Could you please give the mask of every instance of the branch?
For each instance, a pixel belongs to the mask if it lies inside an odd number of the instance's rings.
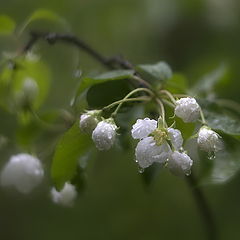
[[[192,192],[197,206],[200,214],[202,217],[203,223],[205,226],[208,237],[209,240],[216,240],[218,239],[216,227],[215,222],[215,220],[212,214],[211,210],[203,193],[200,189],[196,187],[196,183],[197,183],[195,178],[192,173],[190,176],[186,177],[187,182]]]
[[[25,53],[33,48],[34,45],[40,40],[44,40],[50,44],[54,44],[57,42],[62,42],[73,45],[86,52],[87,53],[104,66],[109,69],[133,69],[133,65],[129,62],[119,56],[111,57],[106,57],[101,54],[91,47],[89,45],[79,38],[73,35],[67,34],[53,33],[52,31],[51,33],[37,32],[34,31],[30,33],[30,38],[29,40],[23,48],[21,53]]]

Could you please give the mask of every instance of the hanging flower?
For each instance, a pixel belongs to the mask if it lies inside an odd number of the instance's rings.
[[[92,134],[92,138],[96,146],[99,150],[109,150],[113,145],[115,141],[116,135],[116,131],[117,127],[113,120],[114,119],[105,119],[97,124],[97,126],[94,130]]]
[[[65,184],[62,190],[59,192],[54,188],[51,189],[51,197],[54,203],[64,206],[68,207],[73,206],[75,200],[77,196],[77,192],[75,186],[69,183],[65,183]]]
[[[204,151],[209,152],[216,152],[222,149],[222,141],[220,140],[220,136],[214,131],[209,128],[210,127],[204,126],[202,127],[201,127],[198,133],[198,137],[197,141],[200,148],[201,149]]]
[[[200,107],[195,99],[196,98],[187,97],[186,98],[182,98],[176,101],[175,114],[185,122],[193,122],[197,120],[199,118],[200,114]]]
[[[169,159],[167,167],[174,175],[179,176],[189,175],[191,173],[191,169],[193,162],[189,156],[185,153],[181,153],[177,151],[174,151],[171,155]]]
[[[19,192],[24,193],[28,193],[32,191],[36,186],[40,184],[43,178],[44,172],[42,166],[42,165],[39,159],[31,155],[24,153],[23,153],[16,155],[12,156],[7,164],[6,164],[1,173],[1,185],[4,186],[14,186]]]
[[[80,116],[80,129],[84,132],[89,134],[93,133],[92,132],[96,127],[99,121],[98,122],[98,117],[100,113],[100,111],[96,110],[92,110],[94,111],[89,111],[85,113]]]

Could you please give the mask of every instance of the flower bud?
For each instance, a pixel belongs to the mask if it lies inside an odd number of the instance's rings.
[[[64,206],[69,207],[73,206],[75,200],[77,196],[77,192],[75,188],[76,187],[69,183],[65,183],[65,184],[62,190],[59,192],[54,188],[51,189],[51,197],[53,202],[60,205]]]
[[[157,122],[156,120],[152,120],[148,118],[144,118],[146,119],[138,119],[134,125],[132,127],[131,134],[132,132],[132,137],[135,139],[141,139],[146,137],[151,133],[157,128]]]
[[[19,192],[24,193],[28,193],[32,191],[37,185],[39,185],[43,178],[44,172],[40,160],[33,156],[25,153],[15,155],[11,157],[9,161],[5,166],[1,173],[1,185],[4,186],[14,186]]]
[[[96,146],[99,150],[109,150],[112,146],[114,143],[116,136],[116,131],[117,127],[113,120],[114,119],[106,119],[108,120],[104,120],[98,123],[92,134],[92,138]]]
[[[169,138],[175,150],[179,150],[182,146],[183,142],[183,140],[180,130],[172,128],[169,128],[167,129]]]
[[[200,107],[195,99],[190,97],[185,97],[187,98],[182,98],[176,101],[175,114],[185,122],[192,122],[196,121],[199,117],[200,113]]]
[[[98,120],[99,111],[95,110],[93,111],[89,111],[86,113],[81,115],[80,118],[80,129],[84,132],[89,134],[93,133],[92,132],[96,127],[99,121]]]
[[[181,153],[177,151],[174,151],[170,157],[167,165],[169,169],[174,175],[179,176],[189,175],[191,171],[191,167],[193,163],[193,162],[189,156],[185,153]]]
[[[198,137],[197,141],[200,148],[201,149],[204,151],[209,152],[216,152],[222,149],[222,142],[220,139],[220,137],[216,132],[205,126],[201,127],[198,133]]]
[[[165,163],[169,157],[171,153],[171,149],[165,140],[159,147],[156,143],[156,142],[153,137],[146,137],[139,142],[135,150],[136,162],[138,162],[139,166],[142,168],[146,168],[153,164],[155,162],[161,163]]]

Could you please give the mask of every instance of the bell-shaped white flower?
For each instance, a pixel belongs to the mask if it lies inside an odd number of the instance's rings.
[[[69,207],[73,206],[75,200],[77,196],[77,192],[75,186],[69,183],[65,183],[65,184],[62,190],[59,192],[54,188],[51,189],[51,197],[53,202],[60,205],[64,206]]]
[[[187,97],[186,98],[182,98],[176,101],[175,114],[185,122],[193,122],[197,120],[199,118],[200,114],[200,107],[195,98]]]
[[[146,137],[151,133],[157,128],[157,122],[156,120],[152,120],[148,118],[143,118],[145,119],[138,119],[134,125],[132,127],[131,133],[133,138],[136,139],[142,139]]]
[[[99,121],[98,120],[97,116],[99,113],[99,111],[95,110],[91,111],[89,111],[85,113],[80,116],[80,125],[79,125],[81,130],[86,133],[91,134],[92,132],[96,127]]]
[[[163,141],[163,142],[160,146],[156,144],[156,142],[153,137],[147,137],[139,141],[135,150],[136,162],[138,162],[138,163],[141,168],[146,168],[153,164],[155,162],[161,163],[165,163],[169,157],[171,153],[172,152],[170,147],[166,141]]]
[[[107,119],[98,123],[92,134],[92,138],[96,146],[99,150],[108,150],[111,148],[115,141],[116,135],[116,131],[117,127],[113,120],[111,119]]]
[[[198,136],[197,141],[200,148],[201,149],[204,151],[209,152],[216,152],[222,149],[222,145],[223,145],[219,135],[216,132],[205,126],[201,127],[198,133]]]
[[[23,153],[16,155],[12,156],[7,164],[6,164],[1,173],[1,185],[4,186],[14,186],[19,192],[24,193],[28,193],[32,191],[36,186],[40,184],[43,178],[44,172],[40,160],[33,156],[25,153]]]
[[[185,153],[181,153],[177,151],[174,151],[171,155],[169,159],[168,164],[167,166],[172,173],[177,176],[181,176],[188,175],[191,173],[191,169],[193,162],[191,158]]]
[[[172,128],[169,128],[167,129],[169,138],[175,150],[179,150],[182,146],[183,142],[182,134],[181,134],[180,130]]]

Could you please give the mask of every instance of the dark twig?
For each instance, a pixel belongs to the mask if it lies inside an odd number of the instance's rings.
[[[207,239],[210,240],[216,240],[218,239],[216,227],[215,222],[215,220],[212,214],[211,210],[203,193],[197,186],[196,187],[197,183],[195,178],[192,173],[190,176],[186,177],[187,182],[189,186],[190,187],[196,203],[199,210],[199,212],[202,217],[203,224],[205,225],[206,230],[208,237]]]
[[[133,69],[133,65],[121,57],[119,56],[109,58],[104,56],[91,47],[89,45],[79,38],[73,35],[56,33],[33,32],[31,32],[29,41],[27,43],[24,47],[22,51],[24,53],[32,49],[33,46],[40,40],[44,40],[48,42],[50,44],[54,44],[57,42],[62,42],[70,44],[75,46],[89,54],[103,65],[109,69]]]

